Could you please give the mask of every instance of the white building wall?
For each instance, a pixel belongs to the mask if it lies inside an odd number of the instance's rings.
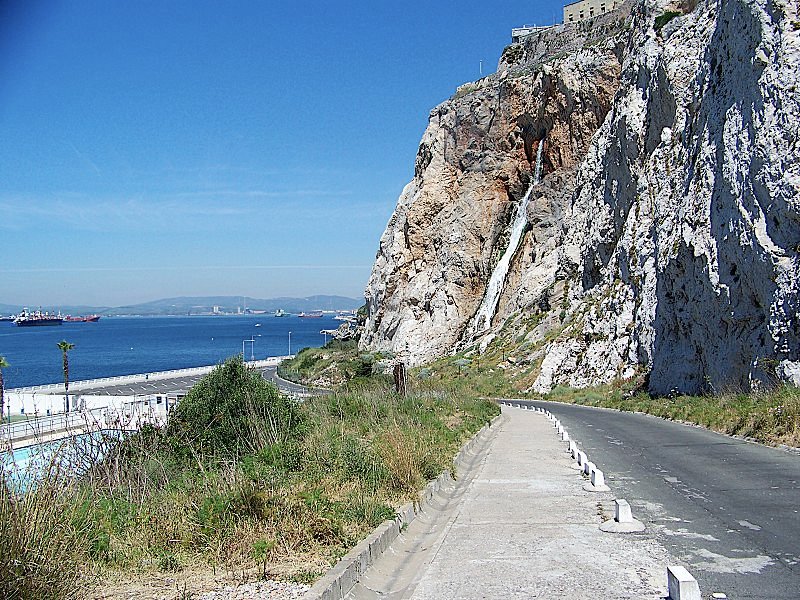
[[[622,0],[582,0],[566,5],[563,10],[563,20],[565,24],[572,23],[602,15],[613,10],[617,7],[622,4]]]

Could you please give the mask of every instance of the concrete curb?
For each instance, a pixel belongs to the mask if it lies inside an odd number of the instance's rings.
[[[366,571],[391,545],[405,527],[430,505],[432,499],[441,487],[454,480],[450,469],[444,471],[435,479],[429,482],[419,494],[418,501],[406,503],[398,509],[396,517],[381,524],[370,534],[353,548],[342,558],[301,597],[307,600],[342,600]],[[485,425],[469,440],[461,448],[452,462],[456,470],[464,465],[471,450],[481,442],[485,441],[493,430],[492,428],[503,416],[498,415]]]

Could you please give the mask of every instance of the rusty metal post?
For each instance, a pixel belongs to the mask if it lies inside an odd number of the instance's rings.
[[[395,389],[398,394],[402,396],[406,395],[407,374],[405,364],[402,362],[395,364],[393,372],[394,376]]]

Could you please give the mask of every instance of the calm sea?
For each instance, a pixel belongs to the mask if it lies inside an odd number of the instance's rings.
[[[304,347],[324,345],[323,329],[335,329],[341,323],[329,315],[320,318],[276,317],[271,315],[250,316],[187,317],[103,317],[96,323],[65,323],[61,326],[19,327],[10,322],[0,322],[0,356],[5,356],[10,366],[3,370],[6,388],[63,382],[62,356],[56,345],[61,339],[76,344],[69,354],[70,376],[71,381],[209,365],[218,363],[228,357],[242,353],[243,339],[247,359],[286,355],[289,351],[289,332],[291,332],[291,351],[295,352]]]

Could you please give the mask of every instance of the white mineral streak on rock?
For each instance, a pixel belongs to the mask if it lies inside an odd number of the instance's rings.
[[[797,2],[785,0],[700,0],[692,12],[674,19],[656,33],[653,19],[675,5],[659,0],[636,2],[624,27],[613,25],[614,16],[604,16],[592,31],[581,25],[540,34],[506,50],[498,74],[482,80],[434,110],[418,154],[416,176],[404,192],[381,243],[367,292],[369,315],[363,345],[404,352],[415,365],[445,353],[472,338],[469,323],[484,298],[491,271],[506,243],[514,207],[528,186],[535,141],[544,138],[542,183],[531,191],[526,227],[496,304],[495,329],[512,314],[539,314],[542,324],[527,338],[531,343],[529,361],[541,363],[534,389],[544,391],[557,384],[590,385],[647,373],[653,392],[760,387],[781,379],[800,384],[800,37]]]
[[[496,312],[501,293],[505,284],[511,260],[517,251],[528,221],[528,207],[531,193],[536,185],[540,183],[541,174],[542,151],[545,143],[541,140],[538,145],[533,180],[525,195],[516,210],[510,236],[509,244],[491,275],[483,300],[473,320],[469,333],[471,338],[491,327],[492,320]]]

